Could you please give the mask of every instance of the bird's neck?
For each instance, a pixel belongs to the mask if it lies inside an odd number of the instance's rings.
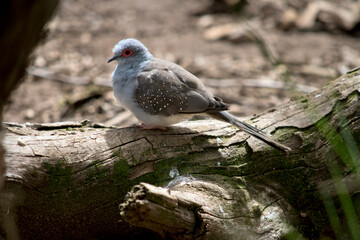
[[[123,82],[132,81],[137,76],[139,72],[147,66],[151,60],[152,59],[148,59],[148,60],[143,61],[140,63],[133,62],[129,62],[125,64],[118,64],[113,74],[113,76],[112,81],[115,82],[119,81]]]

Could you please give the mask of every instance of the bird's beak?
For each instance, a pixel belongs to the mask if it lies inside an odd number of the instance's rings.
[[[108,63],[112,62],[113,61],[118,57],[116,56],[114,56],[110,58],[107,62]]]

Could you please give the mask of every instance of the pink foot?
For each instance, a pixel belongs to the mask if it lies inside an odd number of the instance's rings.
[[[141,124],[137,124],[136,126],[141,128],[145,130],[156,130],[154,129],[161,130],[167,130],[167,128],[162,126],[150,125],[145,124],[143,123],[139,123]]]

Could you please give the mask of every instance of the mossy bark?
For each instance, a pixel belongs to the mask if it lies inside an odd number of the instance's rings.
[[[360,88],[360,72],[352,72],[326,85],[321,91],[295,99],[284,105],[253,118],[249,122],[270,133],[278,140],[291,147],[293,151],[286,154],[277,150],[225,123],[209,120],[184,122],[165,131],[146,131],[135,128],[99,128],[87,123],[32,124],[28,125],[5,124],[6,134],[5,138],[7,171],[5,190],[16,199],[10,208],[0,209],[17,217],[19,230],[24,238],[62,239],[69,238],[113,238],[117,237],[157,239],[162,238],[189,239],[279,239],[296,230],[311,239],[333,235],[323,204],[323,191],[336,198],[336,193],[328,168],[329,164],[337,166],[351,195],[360,190],[357,172],[358,166],[355,152],[359,150]]]
[[[19,195],[14,193],[18,190],[13,189],[13,193],[8,194],[2,191],[5,179],[4,177],[6,166],[4,162],[5,150],[3,147],[3,141],[4,133],[2,128],[3,114],[3,110],[11,93],[22,81],[27,67],[30,61],[30,55],[34,49],[45,36],[44,27],[54,13],[59,1],[57,0],[48,1],[44,0],[31,0],[29,1],[15,0],[9,1],[0,1],[0,8],[0,37],[1,54],[0,63],[0,74],[1,78],[0,97],[0,210],[9,214],[2,214],[1,221],[0,237],[2,240],[4,235],[8,239],[20,239],[15,223],[15,215],[8,209],[13,209],[13,205],[17,203],[16,199],[20,199]]]

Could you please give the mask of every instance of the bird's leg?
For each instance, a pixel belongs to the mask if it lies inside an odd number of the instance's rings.
[[[136,126],[141,128],[145,130],[156,130],[154,129],[161,130],[167,130],[167,128],[162,126],[150,125],[144,123],[140,123],[136,125]]]

